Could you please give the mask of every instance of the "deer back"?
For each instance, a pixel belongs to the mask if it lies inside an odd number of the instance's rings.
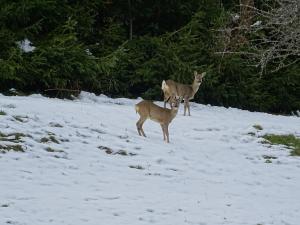
[[[165,90],[169,95],[169,96],[186,97],[184,96],[191,97],[194,95],[192,86],[190,85],[189,85],[178,83],[172,80],[168,80],[166,81]]]
[[[179,109],[171,109],[163,108],[155,104],[152,101],[144,100],[142,101],[136,105],[136,110],[140,115],[141,116],[145,118],[148,118],[161,124],[167,124],[171,122],[176,115],[178,110]]]

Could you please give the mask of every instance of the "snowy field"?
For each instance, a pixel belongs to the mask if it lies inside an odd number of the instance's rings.
[[[263,113],[255,113],[231,108],[215,107],[192,103],[191,110],[192,117],[184,117],[182,105],[178,115],[170,125],[170,144],[164,143],[160,125],[148,120],[143,127],[148,138],[138,136],[135,125],[138,118],[133,106],[140,100],[114,99],[82,92],[79,99],[74,101],[45,98],[39,95],[33,95],[29,97],[9,97],[0,95],[0,109],[4,115],[0,115],[0,143],[2,147],[20,145],[23,152],[10,151],[5,153],[0,153],[0,224],[31,225],[138,225],[142,224],[176,225],[192,224],[197,225],[300,225],[300,157],[292,157],[284,146],[273,146],[263,142],[260,136],[267,133],[300,135],[300,118],[270,115]],[[260,131],[254,128],[255,123],[261,125],[264,129]],[[266,163],[266,158],[271,158],[271,163]]]

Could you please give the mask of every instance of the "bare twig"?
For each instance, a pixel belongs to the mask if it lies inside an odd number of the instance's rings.
[[[242,22],[228,25],[224,28],[216,30],[220,33],[219,37],[223,38],[224,46],[230,46],[217,52],[215,54],[221,54],[223,58],[225,54],[240,54],[251,57],[257,62],[261,69],[261,73],[265,70],[269,64],[275,65],[276,69],[272,71],[277,71],[282,68],[289,66],[300,61],[299,59],[300,53],[300,0],[275,0],[275,4],[271,5],[264,5],[264,9],[259,9],[252,5],[242,4],[241,0],[239,7],[252,10],[252,14],[246,18],[246,24]],[[238,51],[239,47],[246,43],[249,48],[249,52],[244,52]],[[248,21],[253,21],[252,25],[248,26]],[[239,43],[238,39],[246,40]],[[228,38],[223,37],[229,37],[229,44],[228,42]]]

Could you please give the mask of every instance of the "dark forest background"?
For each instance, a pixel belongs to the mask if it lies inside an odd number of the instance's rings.
[[[224,45],[224,37],[217,31],[222,27],[231,26],[234,22],[243,23],[248,14],[240,15],[239,22],[233,19],[241,10],[240,1],[232,0],[224,1],[214,0],[90,0],[0,0],[0,92],[5,93],[12,87],[24,93],[40,93],[50,96],[64,97],[79,90],[101,93],[115,97],[134,97],[141,96],[147,99],[162,100],[162,93],[160,87],[163,79],[173,79],[179,82],[191,83],[193,79],[193,70],[208,72],[194,100],[200,103],[235,107],[252,110],[279,113],[290,113],[300,109],[300,65],[296,63],[272,73],[272,63],[261,73],[261,68],[253,66],[254,62],[240,54],[218,54]],[[231,33],[231,50],[244,52],[248,50],[247,34]],[[26,52],[19,47],[20,42],[27,38],[35,48],[34,51]],[[262,1],[251,1],[257,7],[263,7]],[[262,31],[260,35],[268,35]]]

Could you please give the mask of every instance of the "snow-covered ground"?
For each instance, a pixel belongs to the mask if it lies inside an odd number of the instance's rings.
[[[300,157],[289,156],[289,151],[281,146],[272,146],[262,143],[261,135],[267,133],[294,134],[300,137],[300,118],[270,115],[263,113],[254,113],[236,109],[193,104],[191,108],[192,117],[184,117],[182,108],[170,126],[170,144],[164,143],[160,125],[148,120],[143,127],[148,138],[138,136],[135,125],[138,118],[133,105],[140,100],[114,99],[82,92],[80,99],[72,101],[46,98],[39,95],[33,95],[29,97],[9,97],[0,95],[0,109],[7,114],[0,116],[1,145],[21,145],[26,152],[14,152],[0,153],[0,224],[33,225],[57,224],[62,225],[125,225],[149,224],[170,225],[194,224],[201,225],[219,225],[223,224],[238,225],[288,225],[300,225]],[[266,163],[266,156],[278,157],[270,163]],[[263,131],[258,131],[252,127],[256,124],[262,125]]]

